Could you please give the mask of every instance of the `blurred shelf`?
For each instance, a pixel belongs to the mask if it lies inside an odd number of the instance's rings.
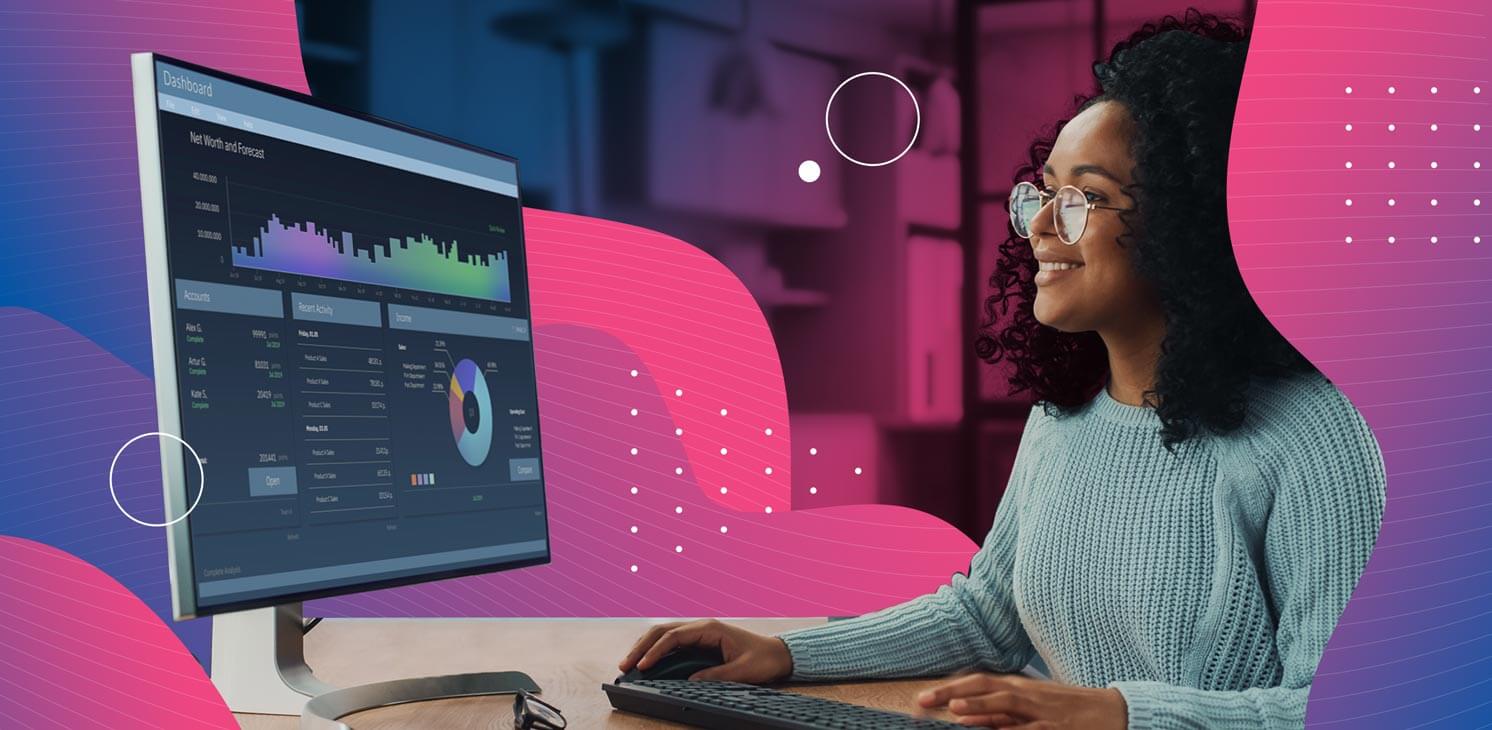
[[[943,422],[921,422],[905,420],[891,420],[889,421],[880,421],[879,425],[889,433],[932,433],[943,432],[952,433],[959,432],[964,425],[959,421]]]
[[[347,65],[355,65],[363,63],[364,55],[360,49],[352,47],[328,42],[302,39],[301,44],[301,50],[303,57],[319,61]]]
[[[763,309],[772,308],[807,308],[820,307],[828,304],[829,298],[826,293],[812,290],[794,289],[785,289],[757,296],[758,303]]]

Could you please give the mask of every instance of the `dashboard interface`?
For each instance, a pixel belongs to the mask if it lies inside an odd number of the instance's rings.
[[[512,160],[320,107],[159,59],[155,62],[158,132],[182,436],[203,459],[207,486],[187,522],[198,608],[205,612],[293,596],[307,596],[400,582],[401,578],[546,561],[549,554],[528,294],[516,164]]]

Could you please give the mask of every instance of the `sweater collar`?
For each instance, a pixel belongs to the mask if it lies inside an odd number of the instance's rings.
[[[1090,404],[1090,409],[1093,414],[1110,421],[1132,426],[1158,426],[1159,420],[1154,409],[1147,406],[1136,406],[1122,403],[1112,398],[1108,391],[1108,384],[1106,381]]]

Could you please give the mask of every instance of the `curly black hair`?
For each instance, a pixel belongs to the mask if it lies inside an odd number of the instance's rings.
[[[1135,122],[1133,183],[1123,190],[1136,202],[1133,211],[1120,214],[1126,231],[1119,238],[1140,275],[1156,289],[1166,321],[1156,381],[1144,398],[1158,413],[1164,445],[1170,448],[1203,432],[1226,433],[1242,425],[1247,411],[1246,391],[1253,377],[1269,378],[1316,370],[1265,317],[1247,290],[1233,254],[1226,212],[1225,181],[1232,124],[1249,36],[1242,23],[1193,10],[1146,25],[1115,46],[1107,60],[1093,65],[1100,92],[1077,100],[1075,114],[1103,101],[1122,103]],[[1028,394],[1050,413],[1067,414],[1092,400],[1107,379],[1107,353],[1095,332],[1066,333],[1040,323],[1033,314],[1037,265],[1031,245],[1011,230],[1001,249],[974,349],[986,363],[1007,363],[1011,394]],[[1066,119],[1032,142],[1016,178],[1040,183],[1041,169]]]

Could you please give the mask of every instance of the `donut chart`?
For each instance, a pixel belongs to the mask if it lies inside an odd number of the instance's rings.
[[[489,453],[492,435],[492,409],[488,387],[481,369],[471,359],[462,359],[453,370],[448,389],[449,410],[453,437],[458,451],[467,464],[475,467],[483,464]]]

